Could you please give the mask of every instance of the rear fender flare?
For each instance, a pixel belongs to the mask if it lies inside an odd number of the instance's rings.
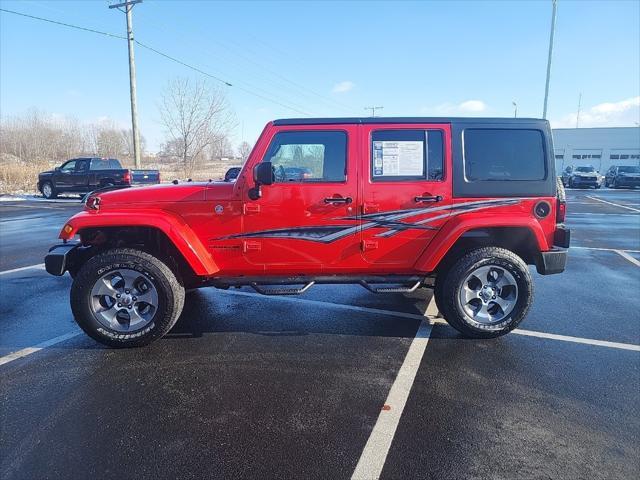
[[[485,218],[468,218],[466,219],[462,216],[457,216],[452,218],[443,226],[420,256],[414,265],[415,270],[422,272],[434,272],[440,262],[455,243],[464,233],[475,229],[497,227],[523,227],[528,229],[532,232],[537,243],[539,251],[545,251],[549,250],[548,243],[541,225],[533,218],[506,219],[502,220],[499,217],[493,216]]]
[[[72,217],[66,224],[58,237],[64,240],[69,240],[82,229],[88,228],[111,227],[146,227],[155,228],[163,232],[181,254],[197,276],[203,276],[212,275],[218,272],[219,268],[208,251],[190,227],[181,217],[169,212],[155,209],[151,210],[119,211],[94,213],[86,212],[81,212]],[[64,231],[67,225],[73,227],[69,232]]]

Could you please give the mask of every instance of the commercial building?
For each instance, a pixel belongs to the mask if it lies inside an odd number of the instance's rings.
[[[609,127],[607,128],[563,128],[553,129],[553,135],[557,173],[562,172],[567,166],[592,165],[603,174],[612,165],[631,165],[640,166],[640,127]]]

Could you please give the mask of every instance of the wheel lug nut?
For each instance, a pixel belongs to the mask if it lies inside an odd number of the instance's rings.
[[[118,307],[122,307],[122,304],[120,303],[117,304]]]
[[[129,304],[128,309],[132,309],[132,305],[130,305]]]
[[[125,292],[127,294],[131,293],[130,292],[130,290],[126,289]]]
[[[121,298],[121,294],[116,294],[116,298]]]
[[[133,298],[133,301],[137,301],[137,297],[133,296],[132,300]]]

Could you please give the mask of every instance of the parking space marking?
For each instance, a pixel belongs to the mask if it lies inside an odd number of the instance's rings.
[[[635,208],[620,204],[601,199],[597,197],[586,195],[586,197],[603,203],[622,208],[630,210],[636,212],[640,213],[640,209]]]
[[[37,352],[43,349],[65,341],[81,334],[82,332],[71,332],[40,343],[32,347],[28,347],[11,353],[7,355],[0,357],[0,366],[4,365],[15,360],[19,359]]]
[[[428,318],[424,318],[421,323],[411,344],[379,415],[352,475],[351,480],[377,480],[380,476],[401,417],[420,365],[432,330]]]
[[[0,271],[0,275],[4,275],[33,269],[44,269],[46,264],[42,263],[40,264],[33,265],[2,271]]]
[[[429,308],[436,302],[431,302],[427,308],[428,314],[421,315],[395,311],[328,302],[298,298],[270,296],[272,297],[266,297],[257,293],[233,291],[221,291],[221,293],[236,295],[265,298],[271,300],[338,308],[348,310],[370,313],[393,316],[410,319],[421,320],[427,319],[431,324],[436,324],[448,325],[445,319],[435,318],[435,313]],[[640,351],[640,345],[600,340],[542,332],[527,330],[515,329],[511,333],[529,336],[597,346],[636,351]]]
[[[616,250],[614,251],[630,262],[639,267],[640,267],[640,261],[630,255],[626,252],[622,250]]]
[[[569,249],[575,249],[588,250],[599,251],[616,252],[623,251],[629,253],[640,253],[640,250],[628,249],[617,249],[601,247],[593,247],[579,246],[575,246],[571,245]]]
[[[640,352],[640,345],[622,343],[598,340],[555,334],[526,330],[517,329],[511,332],[519,335],[550,339],[568,342],[613,348]]]

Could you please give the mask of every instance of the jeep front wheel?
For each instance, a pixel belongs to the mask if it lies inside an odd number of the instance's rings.
[[[163,336],[173,327],[182,310],[184,302],[184,288],[169,267],[157,258],[147,253],[132,249],[120,248],[107,251],[88,260],[76,274],[71,289],[71,306],[76,322],[90,336],[102,344],[113,347],[135,347],[145,345]]]
[[[435,293],[438,307],[449,324],[464,335],[479,338],[491,338],[506,334],[518,326],[527,314],[533,299],[533,283],[527,266],[520,257],[508,250],[496,247],[486,247],[474,250],[458,259],[449,270],[437,278]]]

